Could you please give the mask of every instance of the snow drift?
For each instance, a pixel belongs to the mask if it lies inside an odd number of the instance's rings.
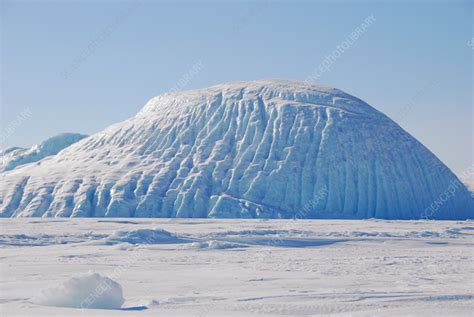
[[[195,242],[184,246],[183,249],[195,249],[216,250],[221,250],[239,248],[244,248],[248,247],[247,245],[235,243],[225,241],[211,240],[207,240],[209,241]]]
[[[102,241],[97,242],[98,244],[113,245],[121,243],[138,244],[166,244],[183,243],[187,240],[179,238],[175,235],[165,230],[156,228],[158,229],[141,229],[130,231],[117,231]]]
[[[430,219],[460,219],[473,218],[473,201],[465,187],[452,172],[427,149],[390,119],[364,102],[338,89],[308,85],[302,82],[281,80],[266,80],[228,84],[184,92],[164,94],[150,100],[137,115],[69,146],[54,157],[0,174],[0,212],[3,217],[21,216],[94,217],[222,217],[265,218],[357,218],[420,219],[429,207]],[[439,202],[453,182],[459,183],[454,192],[433,208],[433,202]]]
[[[118,309],[122,307],[124,300],[122,293],[122,287],[116,282],[97,273],[90,273],[74,277],[55,287],[43,290],[40,295],[33,299],[33,302],[39,305],[88,309]]]

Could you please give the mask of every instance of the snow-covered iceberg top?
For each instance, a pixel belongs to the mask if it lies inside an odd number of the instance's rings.
[[[199,104],[204,104],[211,100],[221,99],[229,103],[248,100],[271,100],[282,105],[289,104],[300,104],[330,107],[356,113],[370,115],[380,114],[379,112],[361,100],[336,88],[320,85],[309,84],[303,81],[280,79],[267,79],[269,80],[245,81],[216,85],[211,87],[180,92],[165,93],[156,97],[151,99],[139,113],[138,116],[144,116],[173,109],[177,114],[182,110],[186,110],[188,106]]]

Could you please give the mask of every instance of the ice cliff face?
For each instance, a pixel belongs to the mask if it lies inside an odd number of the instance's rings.
[[[257,218],[359,218],[414,219],[422,217],[425,210],[447,191],[458,178],[428,150],[391,120],[362,101],[337,89],[306,85],[299,81],[269,80],[221,85],[203,89],[162,95],[150,100],[136,116],[74,144],[52,157],[0,174],[0,212],[2,216],[125,217],[234,217]],[[473,218],[472,198],[462,183],[445,201],[430,210],[429,217],[437,219],[460,219]]]
[[[2,160],[0,162],[0,171],[8,171],[22,165],[38,161],[48,156],[55,155],[65,148],[74,143],[86,137],[86,135],[74,133],[64,133],[47,139],[47,140],[28,149],[20,148],[17,147],[8,149],[4,151],[0,151],[0,156],[2,156]]]

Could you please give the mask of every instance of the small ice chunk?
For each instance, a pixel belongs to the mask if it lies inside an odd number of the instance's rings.
[[[96,273],[89,273],[74,277],[57,286],[48,289],[42,290],[40,294],[32,300],[34,303],[39,305],[88,309],[118,309],[122,307],[124,300],[121,285],[109,278]]]

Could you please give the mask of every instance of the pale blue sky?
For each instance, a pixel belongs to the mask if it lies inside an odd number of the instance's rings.
[[[364,100],[396,121],[442,159],[450,168],[459,173],[473,163],[473,108],[472,103],[473,45],[473,1],[262,1],[200,1],[188,2],[142,1],[137,6],[130,1],[2,1],[1,84],[2,135],[6,135],[5,129],[24,109],[29,108],[33,114],[7,135],[1,147],[29,146],[60,132],[78,132],[91,134],[135,114],[148,99],[170,89],[200,59],[205,67],[187,84],[186,89],[232,81],[271,78],[304,79],[371,13],[377,19],[365,32],[320,78],[320,83],[337,87]],[[405,115],[400,116],[401,109],[408,109]]]

